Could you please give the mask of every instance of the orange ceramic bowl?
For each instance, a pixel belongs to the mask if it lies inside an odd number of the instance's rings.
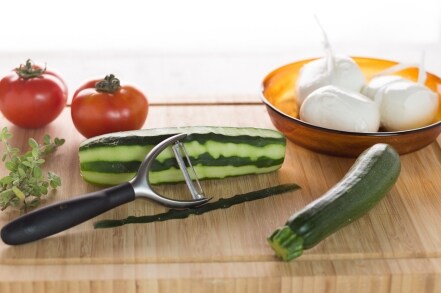
[[[435,141],[441,131],[441,100],[437,116],[431,124],[420,128],[394,132],[381,132],[361,133],[335,130],[313,125],[299,119],[299,110],[297,106],[295,92],[295,85],[301,66],[315,59],[310,59],[289,64],[279,68],[268,74],[263,81],[262,98],[272,121],[276,128],[286,135],[288,139],[301,146],[310,150],[335,156],[356,157],[365,149],[377,143],[386,143],[391,145],[401,154],[412,152],[420,149]],[[353,57],[354,61],[358,64],[368,80],[374,75],[396,64],[392,61],[368,58]],[[441,97],[441,79],[437,76],[427,73],[426,85]],[[410,68],[397,73],[398,75],[416,81],[418,74],[418,69]]]

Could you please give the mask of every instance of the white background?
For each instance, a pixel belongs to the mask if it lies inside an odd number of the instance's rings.
[[[219,1],[187,0],[123,1],[109,0],[105,1],[89,0],[66,1],[42,0],[27,1],[3,1],[0,10],[0,51],[45,51],[70,50],[88,51],[93,50],[130,50],[160,52],[184,52],[241,51],[255,51],[273,49],[292,49],[311,44],[320,45],[321,35],[312,15],[317,14],[328,33],[331,42],[351,44],[355,47],[362,45],[372,45],[376,43],[411,44],[424,45],[441,42],[441,0],[391,0],[344,1],[310,0],[298,1],[225,0]]]
[[[151,102],[192,100],[202,102],[206,96],[218,97],[219,101],[238,98],[257,101],[261,81],[266,74],[279,66],[301,59],[323,56],[322,34],[315,22],[314,14],[318,16],[327,33],[336,53],[349,55],[389,59],[405,63],[419,63],[422,50],[426,52],[426,69],[441,76],[441,0],[368,0],[364,1],[318,0],[273,0],[269,1],[255,0],[156,0],[152,1],[80,0],[73,1],[27,0],[23,1],[3,1],[0,7],[0,77],[29,58],[61,74],[67,83],[71,93],[86,80],[92,77],[102,77],[110,73],[116,74],[122,81],[136,85],[149,96]]]

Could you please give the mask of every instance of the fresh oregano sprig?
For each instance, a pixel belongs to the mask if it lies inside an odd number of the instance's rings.
[[[0,142],[2,142],[5,148],[2,156],[2,160],[9,174],[0,179],[0,209],[4,210],[9,207],[14,207],[26,211],[37,206],[41,203],[41,197],[48,194],[49,188],[55,189],[62,184],[60,177],[49,171],[45,177],[41,168],[45,161],[45,157],[56,150],[60,146],[64,144],[65,140],[56,138],[52,141],[50,136],[46,134],[41,145],[34,139],[30,138],[28,142],[30,150],[22,155],[20,149],[11,146],[9,141],[12,137],[12,135],[5,126],[0,133]]]

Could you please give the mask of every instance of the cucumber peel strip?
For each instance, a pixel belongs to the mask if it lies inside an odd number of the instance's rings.
[[[110,228],[122,226],[126,224],[150,223],[152,222],[165,221],[175,219],[183,219],[188,217],[191,215],[201,215],[207,212],[219,209],[225,209],[235,205],[256,200],[265,198],[270,196],[277,195],[296,190],[301,188],[296,184],[284,184],[236,195],[228,198],[222,198],[215,202],[208,203],[199,207],[181,210],[173,209],[163,213],[153,215],[137,216],[130,216],[124,219],[104,220],[98,221],[94,223],[94,229],[103,228]]]

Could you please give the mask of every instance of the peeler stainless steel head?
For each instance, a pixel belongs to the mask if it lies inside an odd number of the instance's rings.
[[[204,195],[198,180],[185,149],[180,140],[186,137],[186,134],[177,134],[163,141],[152,149],[143,160],[135,177],[128,182],[116,186],[101,190],[68,200],[56,203],[39,209],[22,216],[12,221],[3,227],[1,231],[1,238],[6,244],[13,245],[22,244],[44,238],[70,228],[118,206],[134,200],[137,198],[145,198],[171,208],[187,208],[199,206],[209,201]],[[169,146],[173,147],[172,148],[179,166],[183,174],[192,196],[192,200],[176,200],[165,197],[154,191],[148,179],[148,174],[153,162],[160,153]],[[188,169],[192,172],[197,184],[194,185],[183,158],[187,161]]]
[[[187,208],[200,205],[208,201],[210,199],[205,198],[199,181],[184,146],[180,141],[186,137],[186,134],[177,134],[163,141],[154,147],[144,159],[140,166],[136,176],[131,180],[129,182],[134,189],[136,198],[144,198],[149,199],[171,208]],[[182,172],[187,185],[193,198],[192,200],[188,200],[182,201],[169,199],[159,194],[153,190],[149,181],[148,174],[152,164],[158,155],[166,148],[171,145],[177,161],[178,165]],[[195,178],[196,186],[193,182],[182,157],[186,159],[189,168]]]

